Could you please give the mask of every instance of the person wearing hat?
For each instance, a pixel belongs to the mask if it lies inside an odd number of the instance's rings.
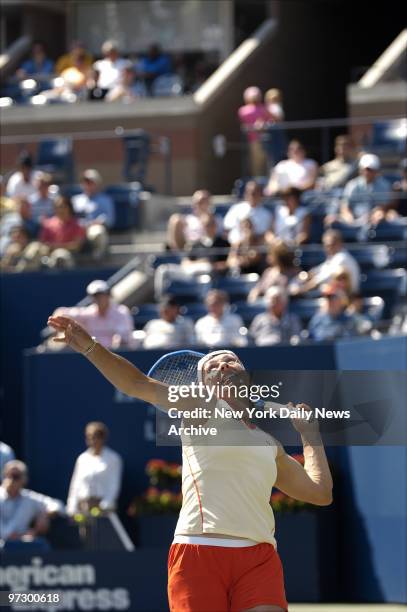
[[[97,61],[92,65],[95,73],[95,80],[96,86],[101,92],[100,98],[104,97],[108,91],[120,84],[123,70],[129,65],[129,61],[119,56],[119,47],[117,42],[112,40],[108,40],[103,43],[101,50],[104,58]]]
[[[35,179],[37,174],[33,169],[33,161],[32,157],[28,151],[22,151],[17,158],[17,163],[18,169],[8,178],[6,189],[6,195],[10,198],[24,197],[28,198],[36,193]]]
[[[82,193],[73,196],[72,200],[75,213],[78,215],[81,225],[86,228],[87,236],[87,250],[90,250],[95,259],[101,259],[106,253],[109,244],[108,231],[115,223],[115,214],[113,201],[110,196],[101,191],[102,178],[99,172],[95,169],[87,169],[82,173],[81,180]]]
[[[147,349],[168,348],[178,348],[195,344],[195,338],[193,324],[191,320],[180,315],[180,308],[179,304],[173,296],[166,295],[160,300],[159,311],[160,317],[152,320],[147,323],[144,328],[145,336],[143,347]]]
[[[390,183],[386,179],[380,175],[381,162],[378,156],[370,153],[365,153],[360,157],[359,164],[359,176],[347,183],[344,190],[340,212],[339,221],[351,224],[356,223],[360,225],[371,221],[372,214],[379,210],[385,210],[390,199],[391,189]]]
[[[337,338],[357,335],[356,321],[354,316],[346,312],[348,301],[345,291],[333,284],[323,286],[322,293],[323,297],[320,309],[310,320],[308,328],[310,338],[316,341],[331,341]]]
[[[111,297],[110,293],[110,288],[107,282],[102,280],[94,280],[87,287],[87,295],[93,300],[90,305],[82,307],[60,307],[55,311],[54,315],[65,315],[73,317],[84,326],[90,335],[96,337],[101,344],[107,347],[116,349],[124,347],[133,347],[134,345],[132,334],[134,329],[133,324],[133,320],[129,308],[125,305],[116,303]]]

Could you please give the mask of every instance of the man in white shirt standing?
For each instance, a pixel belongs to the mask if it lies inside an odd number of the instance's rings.
[[[326,255],[326,259],[319,265],[310,270],[308,273],[302,272],[297,277],[301,284],[294,283],[289,292],[293,295],[303,294],[316,288],[323,284],[333,280],[335,274],[340,270],[346,271],[349,275],[352,294],[359,290],[360,276],[360,269],[358,263],[350,253],[344,249],[341,233],[337,230],[327,230],[323,235],[322,241]]]
[[[248,218],[252,221],[254,230],[257,236],[263,235],[270,227],[272,220],[272,214],[262,203],[263,193],[262,186],[252,180],[247,182],[244,195],[244,201],[231,206],[224,219],[224,227],[228,234],[228,239],[231,245],[238,243],[243,238],[241,228],[241,221]]]
[[[69,489],[67,504],[67,513],[71,515],[78,513],[86,513],[95,508],[105,511],[114,510],[120,490],[122,470],[122,460],[117,453],[105,445],[109,434],[108,429],[103,422],[89,422],[85,429],[85,438],[88,449],[77,458]]]
[[[217,290],[212,290],[208,292],[205,302],[208,310],[208,314],[198,320],[195,325],[195,329],[196,339],[198,344],[211,347],[226,346],[247,346],[247,337],[241,333],[241,328],[245,327],[242,319],[239,315],[231,313],[227,311],[228,303],[228,298],[225,292]]]

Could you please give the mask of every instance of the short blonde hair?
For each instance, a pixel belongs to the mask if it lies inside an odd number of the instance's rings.
[[[280,89],[276,88],[272,88],[268,90],[267,90],[265,94],[265,100],[266,102],[270,102],[276,100],[276,99],[281,102],[282,100],[282,93]]]

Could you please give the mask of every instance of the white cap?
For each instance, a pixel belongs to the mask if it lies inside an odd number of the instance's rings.
[[[98,184],[101,184],[102,180],[102,178],[99,172],[95,169],[86,169],[82,174],[82,179],[87,179]]]
[[[106,281],[100,280],[93,280],[88,286],[86,290],[89,296],[93,296],[97,294],[109,294],[110,292],[110,288]]]
[[[241,361],[235,353],[229,350],[218,350],[209,353],[203,356],[199,361],[197,365],[197,372],[198,382],[200,383],[204,382],[203,379],[203,367],[208,360],[217,355],[222,354],[230,355],[234,357],[243,365]]]
[[[362,155],[359,161],[359,168],[362,169],[366,169],[368,168],[372,170],[379,170],[381,166],[380,160],[378,156],[374,154],[370,154],[369,153]]]

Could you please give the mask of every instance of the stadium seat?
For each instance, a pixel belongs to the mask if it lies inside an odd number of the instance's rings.
[[[201,303],[189,303],[181,308],[181,314],[193,320],[194,322],[206,315],[208,312],[205,304]]]
[[[381,269],[389,266],[391,259],[391,253],[389,247],[386,245],[374,245],[366,244],[361,247],[356,247],[348,246],[347,249],[356,260],[362,269],[376,268]]]
[[[220,277],[214,281],[213,286],[216,289],[224,291],[227,293],[231,302],[235,302],[246,299],[250,291],[255,285],[259,279],[259,275],[255,273],[251,273],[234,277],[230,276]]]
[[[253,303],[248,303],[244,301],[235,302],[232,306],[232,312],[233,312],[241,316],[246,327],[249,327],[255,316],[266,311],[266,305],[264,300],[259,300]]]
[[[369,149],[373,152],[379,155],[391,154],[406,155],[407,119],[403,118],[387,121],[377,122],[373,124],[371,143],[370,144]]]
[[[183,82],[179,75],[175,74],[170,74],[166,75],[162,75],[156,78],[153,83],[151,90],[153,96],[161,97],[168,96],[178,96],[182,95],[183,91]]]
[[[344,242],[365,242],[368,238],[369,227],[365,225],[361,226],[355,226],[340,222],[341,221],[336,221],[331,225],[332,229],[338,230],[341,232],[342,238]]]
[[[133,307],[131,311],[133,318],[134,324],[136,329],[142,329],[146,323],[151,320],[159,317],[159,304],[155,303],[147,303],[137,306]]]
[[[294,314],[295,314],[300,318],[304,325],[306,325],[312,317],[318,310],[320,306],[321,302],[321,298],[300,298],[290,300],[289,307],[289,311]]]
[[[300,265],[304,270],[308,270],[322,263],[325,259],[325,253],[323,247],[318,245],[314,244],[308,248],[300,249],[296,249],[296,256],[300,261]]]
[[[166,254],[151,255],[148,259],[148,264],[151,268],[155,270],[161,265],[171,263],[180,264],[182,259],[180,255],[172,253],[164,253]]]
[[[209,275],[204,274],[187,281],[175,280],[167,279],[169,280],[164,285],[164,293],[173,295],[181,305],[193,302],[201,302],[204,300],[207,293],[212,286]]]
[[[113,185],[106,187],[105,192],[107,194],[113,199],[115,210],[115,221],[114,230],[125,230],[136,227],[138,226],[139,216],[140,192],[142,189],[142,185],[138,183],[127,185]]]
[[[61,194],[69,198],[71,198],[76,195],[82,193],[82,187],[78,184],[69,184],[61,186]]]
[[[150,152],[150,146],[151,142],[150,135],[143,129],[134,130],[133,135],[124,137],[123,141],[125,152],[125,157],[123,171],[123,178],[128,182],[137,181],[144,184]]]
[[[406,270],[402,268],[394,269],[372,270],[363,275],[361,279],[360,290],[364,296],[380,296],[385,302],[383,316],[386,320],[391,317],[393,307],[396,301],[399,296],[405,296],[407,292],[407,274]]]
[[[404,222],[386,222],[388,221],[377,224],[375,227],[370,228],[369,233],[369,239],[373,241],[400,241],[407,240],[407,224]]]
[[[42,140],[39,144],[35,166],[36,170],[41,170],[52,174],[54,181],[61,183],[72,182],[74,177],[74,167],[72,147],[72,142],[70,138],[57,138],[53,139]]]

